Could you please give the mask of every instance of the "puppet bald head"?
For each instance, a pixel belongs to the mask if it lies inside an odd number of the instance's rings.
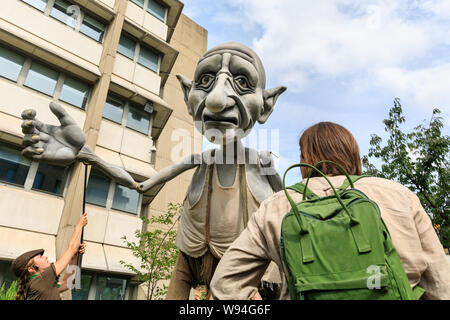
[[[256,123],[264,123],[272,113],[274,105],[279,95],[285,91],[286,87],[278,87],[266,90],[266,76],[264,67],[258,55],[251,49],[239,43],[229,42],[215,47],[206,52],[200,59],[197,65],[194,76],[192,81],[180,75],[177,76],[182,86],[189,113],[193,116],[195,127],[212,142],[220,143],[224,140],[235,139],[240,139],[247,135]],[[226,139],[209,139],[207,132],[220,132]]]

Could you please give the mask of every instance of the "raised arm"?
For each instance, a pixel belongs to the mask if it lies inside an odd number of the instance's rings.
[[[84,133],[74,120],[61,105],[51,101],[50,109],[60,122],[60,126],[56,126],[45,124],[36,119],[36,111],[32,109],[25,110],[22,114],[23,121],[22,126],[22,131],[24,135],[22,143],[26,147],[22,152],[24,156],[31,160],[59,165],[69,165],[76,161],[82,162],[93,165],[117,182],[132,189],[136,189],[137,185],[133,178],[123,169],[117,166],[108,163],[99,158],[86,143],[86,139]]]
[[[77,253],[80,248],[81,236],[82,230],[87,224],[87,215],[85,212],[79,219],[72,236],[69,242],[68,248],[66,250],[59,259],[55,262],[54,266],[55,266],[56,275],[59,276],[69,263],[73,256]]]
[[[182,161],[167,167],[158,172],[157,174],[142,183],[138,184],[138,192],[145,192],[155,186],[166,182],[172,179],[185,171],[196,167],[200,165],[202,158],[201,160],[202,155],[198,154],[192,154],[187,157]]]

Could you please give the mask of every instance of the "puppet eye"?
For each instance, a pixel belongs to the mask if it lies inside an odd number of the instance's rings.
[[[250,84],[245,76],[238,76],[237,78],[236,76],[234,80],[239,89],[245,92],[250,90],[252,89]]]
[[[248,88],[248,84],[246,80],[243,78],[238,79],[236,80],[239,85],[243,88]]]
[[[209,87],[213,82],[214,81],[214,77],[213,76],[209,74],[204,74],[206,75],[202,75],[198,82],[199,85],[205,88]]]

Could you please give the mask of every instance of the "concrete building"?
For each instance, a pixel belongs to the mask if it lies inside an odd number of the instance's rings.
[[[20,254],[31,249],[44,248],[49,259],[54,261],[64,252],[82,209],[84,174],[84,165],[78,163],[68,167],[58,167],[30,161],[21,156],[21,111],[32,106],[37,112],[37,118],[45,123],[60,125],[48,107],[51,101],[56,101],[63,106],[85,132],[89,146],[104,160],[124,168],[140,182],[172,163],[171,150],[178,141],[172,139],[173,129],[183,129],[193,133],[193,122],[186,110],[182,92],[175,75],[180,73],[192,79],[198,58],[207,50],[207,31],[182,14],[183,4],[176,0],[3,0],[0,13],[0,282],[11,282],[10,262]],[[182,203],[193,172],[187,172],[162,187],[157,187],[142,195],[115,183],[99,172],[88,170],[87,208],[89,223],[83,235],[89,248],[83,258],[82,290],[74,292],[74,299],[135,299],[144,297],[132,273],[120,264],[120,260],[138,264],[122,238],[135,239],[135,231],[143,228],[140,217],[158,214],[167,210],[167,203]]]

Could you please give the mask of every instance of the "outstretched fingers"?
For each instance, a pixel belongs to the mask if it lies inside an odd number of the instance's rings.
[[[30,159],[37,160],[42,159],[42,155],[44,152],[44,148],[40,147],[29,146],[22,150],[22,155],[27,158]]]
[[[49,142],[50,136],[42,132],[35,132],[32,134],[25,134],[23,139],[22,140],[22,145],[26,147],[30,146],[39,147],[43,147],[45,144]]]
[[[75,121],[67,112],[61,105],[55,102],[51,102],[50,104],[50,108],[53,114],[57,117],[60,122],[62,126],[75,125],[77,125]]]
[[[32,120],[34,119],[36,115],[36,111],[33,109],[27,109],[22,112],[21,116],[24,120],[27,119]]]
[[[45,124],[40,121],[36,119],[32,120],[27,120],[27,119],[22,122],[22,132],[25,134],[38,134],[42,132],[43,132],[47,134],[50,132],[50,126]]]

